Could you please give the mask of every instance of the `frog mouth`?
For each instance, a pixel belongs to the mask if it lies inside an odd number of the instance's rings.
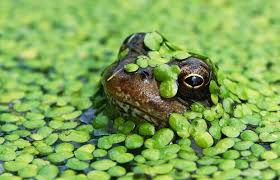
[[[159,125],[158,122],[161,122],[161,119],[152,115],[149,113],[143,110],[136,106],[129,103],[117,100],[113,98],[110,99],[111,104],[112,104],[117,107],[120,113],[126,116],[131,116],[143,121],[143,119],[144,119],[156,125]]]

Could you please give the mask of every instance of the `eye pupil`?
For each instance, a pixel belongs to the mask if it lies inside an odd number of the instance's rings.
[[[201,77],[194,75],[190,76],[185,79],[185,82],[189,85],[193,87],[199,86],[203,84],[203,79]]]

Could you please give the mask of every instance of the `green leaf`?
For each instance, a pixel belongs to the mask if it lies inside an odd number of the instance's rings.
[[[177,81],[171,80],[167,80],[169,81],[165,81],[160,84],[160,95],[165,98],[171,98],[175,96],[177,94],[178,86],[176,82]]]
[[[150,32],[152,33],[148,33],[145,35],[144,42],[145,46],[146,46],[151,50],[155,50],[155,51],[159,50],[161,44],[163,40],[163,39],[160,34],[159,34],[156,32]]]
[[[192,55],[185,51],[176,51],[173,53],[173,57],[178,60],[183,60],[191,56]]]

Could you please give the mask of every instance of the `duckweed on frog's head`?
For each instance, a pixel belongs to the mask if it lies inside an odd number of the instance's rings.
[[[115,105],[122,114],[129,115],[150,121],[159,126],[165,126],[169,116],[173,112],[181,113],[187,110],[193,102],[199,102],[208,106],[212,104],[209,88],[210,82],[216,80],[215,74],[215,67],[208,58],[197,54],[185,51],[167,41],[163,36],[156,32],[148,33],[135,33],[126,38],[121,47],[119,53],[118,61],[114,63],[105,70],[102,83],[106,94],[111,103]]]

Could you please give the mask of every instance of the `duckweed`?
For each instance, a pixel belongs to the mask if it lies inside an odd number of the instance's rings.
[[[156,149],[146,149],[142,151],[142,154],[145,159],[150,160],[158,160],[160,157],[160,151]]]
[[[109,157],[113,160],[116,160],[119,156],[119,155],[127,152],[127,148],[123,146],[117,146],[109,150],[108,155],[109,153]]]
[[[228,169],[220,173],[217,178],[219,177],[220,178],[229,179],[233,179],[238,177],[241,173],[242,172],[238,169],[232,168],[234,169]]]
[[[266,160],[276,159],[278,157],[277,153],[276,153],[272,151],[266,151],[261,154],[261,158],[265,159]]]
[[[142,155],[138,155],[134,157],[134,161],[138,162],[139,163],[145,163],[146,160],[145,159]]]
[[[70,130],[66,131],[62,132],[64,133],[59,134],[59,139],[63,141],[67,142],[71,141],[80,143],[85,142],[86,142],[90,139],[90,135],[86,132],[82,131]]]
[[[87,162],[81,161],[80,160],[75,158],[70,158],[72,159],[67,160],[66,166],[69,168],[76,170],[83,170],[89,167],[89,164]]]
[[[253,144],[253,142],[251,141],[238,141],[240,142],[236,142],[234,146],[234,149],[239,150],[246,150],[250,148]]]
[[[276,175],[276,173],[272,170],[265,170],[261,172],[261,177],[264,179],[273,179]]]
[[[256,162],[251,162],[250,166],[254,169],[264,169],[268,167],[269,165],[270,164],[266,161],[254,161]]]
[[[136,62],[137,64],[140,68],[144,68],[148,67],[148,57],[146,56],[138,56]]]
[[[10,161],[15,159],[16,157],[16,152],[13,150],[7,147],[3,147],[2,145],[2,149],[0,146],[0,160],[3,161]]]
[[[119,156],[115,158],[116,162],[121,163],[119,164],[127,163],[133,160],[134,156],[133,154],[129,153],[123,153],[119,154]]]
[[[212,174],[218,170],[219,169],[215,166],[202,166],[201,168],[196,171],[198,175],[199,174],[204,175],[208,175]]]
[[[124,69],[125,71],[131,73],[136,71],[140,68],[139,67],[137,64],[131,63],[126,65],[125,64]]]
[[[108,172],[111,176],[118,177],[125,175],[126,171],[125,168],[124,168],[120,166],[113,166],[115,167],[111,167],[108,171]]]
[[[235,127],[227,126],[223,127],[222,130],[223,134],[224,134],[228,137],[238,137],[240,133]]]
[[[93,155],[91,153],[79,150],[78,150],[74,152],[76,158],[78,158],[80,160],[89,160],[93,159]]]
[[[56,166],[52,165],[46,165],[41,168],[40,169],[38,172],[37,176],[35,177],[39,178],[48,179],[53,179],[58,175],[59,171],[59,170]]]
[[[125,144],[128,149],[133,149],[140,148],[143,144],[144,140],[143,139],[140,135],[134,134],[127,136],[126,141],[125,139]]]
[[[78,158],[80,160],[89,160],[93,159],[92,151],[93,152],[95,148],[95,146],[94,145],[88,144],[83,146],[82,146],[75,151],[74,153],[76,158]]]
[[[3,124],[5,125],[1,126],[1,131],[5,132],[9,132],[14,131],[18,129],[18,126],[17,126],[13,124]]]
[[[0,115],[0,121],[8,123],[12,123],[18,121],[19,121],[19,117],[15,115],[6,113],[4,113]]]
[[[30,164],[23,168],[18,171],[19,176],[23,177],[24,178],[32,177],[36,176],[38,170],[36,165],[34,165]]]
[[[23,122],[23,126],[28,129],[35,129],[43,127],[45,125],[45,121],[43,120],[28,120]]]
[[[180,157],[186,160],[195,161],[199,159],[198,157],[195,153],[191,152],[191,153],[187,151],[181,150],[183,151],[181,151],[178,153],[179,157]]]
[[[191,56],[192,55],[187,52],[183,51],[178,50],[180,51],[175,51],[172,55],[175,59],[182,60],[187,58]]]
[[[124,124],[118,128],[118,130],[119,132],[124,134],[128,134],[132,131],[133,131],[135,127],[135,123],[131,121],[127,121],[125,122],[124,123]]]
[[[236,159],[240,157],[240,153],[238,151],[234,150],[230,150],[226,151],[224,154],[223,152],[223,157],[226,159]]]
[[[153,33],[148,33],[145,37],[144,39],[144,43],[149,49],[154,50],[159,50],[161,42],[163,41],[163,39],[160,34],[159,34],[156,32],[151,32]]]
[[[4,165],[5,170],[13,172],[15,172],[25,167],[26,165],[27,167],[27,163],[25,162],[9,161],[7,162],[5,162]]]
[[[246,160],[238,159],[235,161],[235,167],[239,169],[245,169],[249,167],[249,164]]]
[[[211,4],[200,1],[186,1],[171,2],[177,8],[170,8],[170,0],[143,2],[100,1],[96,2],[80,1],[60,1],[56,3],[49,1],[20,1],[16,3],[9,1],[1,1],[1,29],[0,36],[5,46],[1,46],[0,61],[0,180],[13,179],[105,179],[182,179],[274,179],[278,177],[280,168],[279,95],[279,60],[277,56],[279,37],[276,11],[280,8],[278,3],[272,2],[246,1],[225,3],[217,0]],[[116,59],[121,39],[131,33],[140,30],[151,32],[144,39],[145,48],[150,51],[124,67],[126,73],[139,73],[144,67],[153,69],[151,78],[155,78],[159,83],[160,95],[164,98],[177,98],[178,85],[176,82],[180,68],[175,64],[170,63],[171,58],[180,61],[194,55],[190,51],[206,53],[217,66],[217,79],[210,81],[211,106],[207,108],[203,102],[194,102],[187,111],[182,114],[175,113],[170,116],[166,128],[158,129],[150,122],[143,121],[139,122],[133,118],[119,117],[113,111],[114,107],[108,106],[103,101],[104,95],[99,96],[98,83],[104,68]],[[182,45],[182,49],[167,41],[165,37]],[[126,48],[119,55],[120,59],[129,53]],[[219,32],[219,36],[213,36],[213,32]],[[162,34],[151,30],[160,30]]]
[[[56,152],[72,152],[74,149],[74,145],[70,143],[61,143],[57,145],[55,149]]]
[[[170,143],[174,136],[174,132],[168,128],[163,128],[161,129],[155,133],[156,134],[152,137],[154,141],[154,147],[157,148],[161,148],[165,146]]]
[[[49,162],[42,159],[36,158],[38,159],[34,159],[32,162],[32,164],[35,164],[39,169],[46,165],[47,165],[51,164]]]
[[[203,148],[211,147],[212,146],[214,142],[212,136],[207,132],[203,132],[201,133],[197,133],[194,138],[197,145]]]
[[[116,162],[112,161],[113,160],[109,160],[103,159],[105,160],[100,160],[92,163],[91,166],[93,168],[97,170],[107,170],[112,167],[116,165]]]
[[[139,125],[139,134],[145,136],[150,136],[154,135],[155,131],[155,127],[151,124],[147,122],[145,122]]]
[[[172,165],[173,164],[174,167],[180,170],[188,171],[189,172],[193,171],[197,169],[196,163],[195,162],[179,159],[173,159],[169,161]]]
[[[64,161],[65,160],[70,158],[74,156],[75,155],[71,152],[70,152],[64,151],[66,152],[59,152],[53,153],[48,155],[48,160],[53,163],[59,163]]]
[[[258,144],[253,144],[250,148],[251,152],[257,157],[259,157],[262,153],[266,151],[264,147]]]
[[[171,164],[159,164],[161,165],[157,165],[152,167],[152,171],[157,174],[166,174],[172,171],[173,167],[173,165]]]
[[[109,121],[108,117],[102,114],[98,114],[98,116],[94,119],[93,123],[93,127],[96,128],[102,128],[106,127]]]
[[[235,161],[233,160],[224,160],[219,164],[219,168],[224,170],[231,169],[235,167]]]
[[[56,133],[52,133],[54,134],[51,134],[45,139],[44,140],[47,145],[53,145],[58,139],[58,134]]]
[[[180,146],[176,144],[170,144],[166,146],[165,147],[160,149],[161,156],[165,156],[164,157],[169,154],[175,154],[179,152],[180,148]]]
[[[27,164],[33,161],[34,156],[30,154],[25,153],[21,153],[23,154],[18,155],[15,160],[18,161],[27,163]]]
[[[170,125],[172,129],[176,131],[178,135],[179,136],[183,138],[185,137],[186,138],[190,136],[190,131],[189,133],[190,128],[190,124],[184,116],[180,114],[174,113],[172,113],[169,118],[169,125]]]
[[[93,156],[97,158],[106,156],[107,155],[107,151],[102,149],[97,149],[93,152]]]
[[[160,95],[165,98],[169,98],[173,97],[177,94],[178,86],[176,82],[177,81],[171,80],[166,80],[168,81],[163,81],[160,85]]]
[[[163,65],[160,65],[156,67],[155,68],[153,72],[155,77],[158,81],[162,81],[175,80],[177,79],[178,73],[180,73],[180,68],[176,65],[174,65],[170,66],[166,64],[161,64]]]
[[[103,171],[90,171],[87,175],[88,179],[91,180],[99,179],[102,180],[108,180],[110,179],[110,175],[107,173]]]

